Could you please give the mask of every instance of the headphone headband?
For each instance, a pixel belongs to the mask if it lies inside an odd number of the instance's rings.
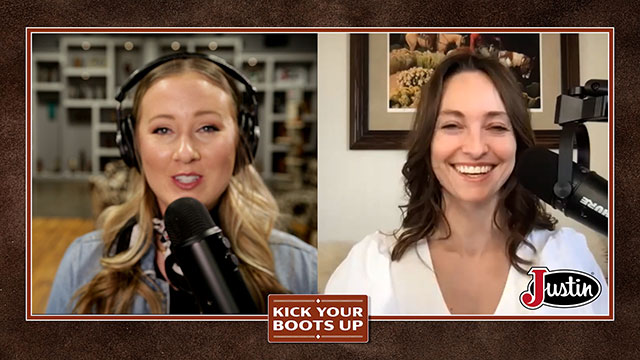
[[[119,90],[115,98],[120,104],[124,99],[128,91],[132,89],[138,83],[149,73],[154,69],[167,62],[178,59],[200,58],[211,62],[217,65],[227,74],[237,81],[245,85],[245,90],[252,98],[256,99],[255,103],[257,104],[256,94],[257,90],[244,75],[239,72],[225,61],[225,60],[217,56],[208,54],[183,52],[181,53],[176,53],[163,56],[146,64],[145,66],[134,71]]]
[[[209,61],[216,65],[227,75],[244,85],[245,90],[241,100],[243,104],[239,106],[238,115],[238,126],[244,135],[245,143],[243,144],[251,161],[251,156],[255,157],[257,149],[260,133],[257,111],[258,105],[256,89],[245,76],[218,56],[207,54],[182,52],[166,55],[150,62],[133,72],[126,81],[119,89],[115,99],[119,103],[116,110],[118,124],[117,128],[116,139],[122,158],[128,166],[140,169],[134,148],[134,140],[133,135],[135,126],[133,115],[123,116],[122,104],[128,92],[134,87],[153,70],[163,64],[178,59],[198,58]]]

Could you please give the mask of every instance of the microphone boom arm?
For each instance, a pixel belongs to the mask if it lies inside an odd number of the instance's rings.
[[[553,187],[553,191],[556,197],[555,208],[563,209],[565,201],[573,193],[572,163],[574,144],[577,149],[578,164],[585,169],[590,169],[590,142],[588,132],[583,122],[589,121],[598,122],[608,122],[608,82],[604,80],[588,80],[584,87],[578,87],[567,90],[568,94],[562,94],[557,97],[554,122],[562,127],[559,146],[558,173],[557,181]]]

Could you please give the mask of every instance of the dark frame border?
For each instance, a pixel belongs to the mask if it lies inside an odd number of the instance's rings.
[[[350,34],[350,119],[349,142],[351,150],[371,150],[404,149],[407,135],[410,131],[402,130],[369,130],[369,34]],[[561,34],[561,89],[567,89],[574,86],[579,86],[579,49],[578,34]],[[560,130],[535,130],[536,144],[549,148],[559,148]]]

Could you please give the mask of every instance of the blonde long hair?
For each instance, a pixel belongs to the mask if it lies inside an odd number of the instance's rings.
[[[168,311],[163,307],[164,299],[162,293],[141,269],[140,260],[153,244],[155,238],[151,220],[160,215],[156,197],[145,180],[144,170],[141,165],[139,173],[131,170],[131,186],[129,198],[122,204],[107,208],[98,218],[98,226],[103,229],[102,237],[104,244],[103,256],[100,261],[102,268],[91,281],[79,289],[74,296],[77,301],[72,311],[78,313],[125,313],[130,311],[135,296],[139,295],[147,301],[153,313],[162,313]],[[267,294],[288,292],[275,277],[274,262],[268,240],[279,213],[276,201],[251,163],[251,154],[247,154],[244,137],[241,133],[237,148],[234,173],[227,188],[219,200],[218,207],[221,228],[231,242],[233,250],[240,260],[239,268],[250,292],[260,311],[265,312]],[[139,84],[134,97],[133,114],[138,115],[140,100],[155,81],[167,76],[192,71],[205,75],[211,82],[231,95],[236,105],[240,103],[240,95],[233,81],[216,65],[204,59],[191,58],[170,61],[152,70]],[[135,218],[139,227],[139,238],[132,239],[128,249],[116,254],[112,252],[117,241],[119,233],[131,218]]]

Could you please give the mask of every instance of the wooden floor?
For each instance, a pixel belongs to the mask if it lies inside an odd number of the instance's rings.
[[[32,219],[32,308],[34,314],[44,313],[54,277],[58,266],[68,245],[77,237],[94,230],[94,224],[93,219],[36,217]]]

